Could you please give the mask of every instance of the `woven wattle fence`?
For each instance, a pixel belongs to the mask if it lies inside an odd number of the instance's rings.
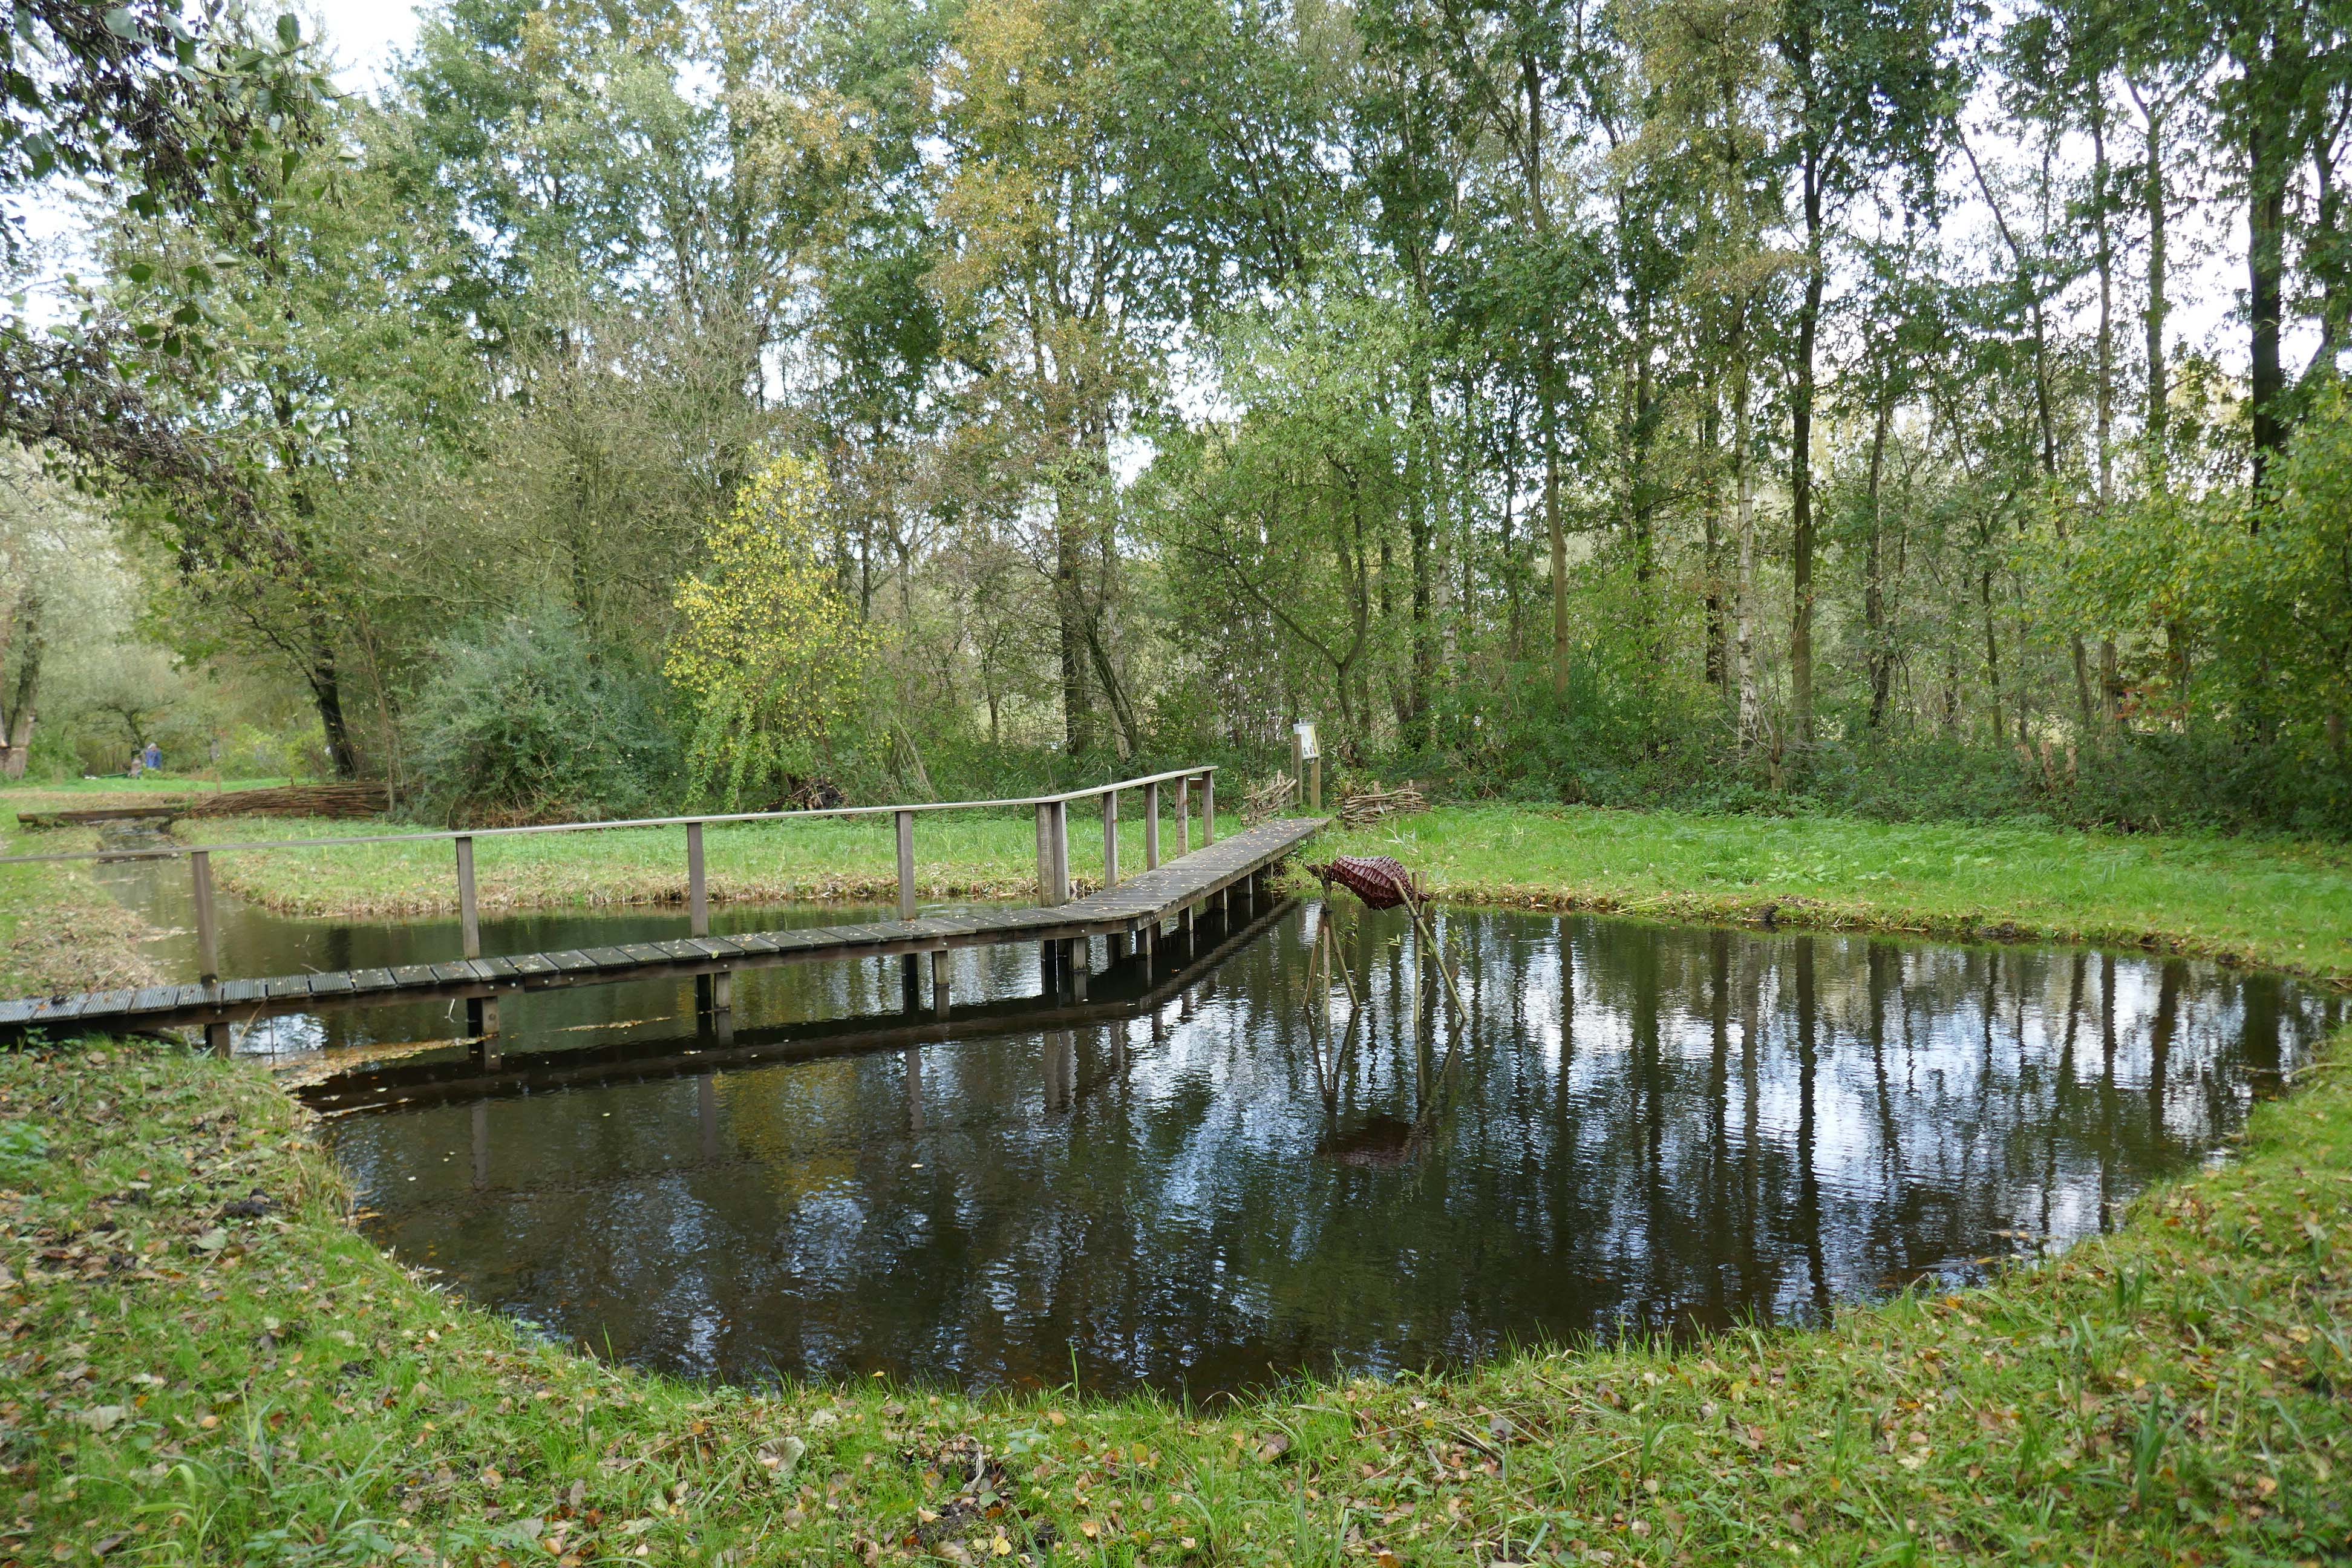
[[[1323,865],[1306,868],[1327,886],[1334,880],[1349,889],[1370,908],[1387,910],[1420,898],[1408,869],[1390,857],[1365,858],[1340,856]]]

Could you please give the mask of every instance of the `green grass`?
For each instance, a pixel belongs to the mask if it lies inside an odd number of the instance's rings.
[[[681,902],[687,895],[686,840],[682,827],[483,837],[476,847],[478,899],[482,908]],[[895,828],[889,817],[813,818],[803,821],[711,826],[705,834],[707,885],[714,900],[888,900],[897,897]],[[383,844],[219,856],[213,864],[217,886],[289,914],[412,914],[456,910],[454,848],[445,840],[415,845]],[[920,897],[927,900],[1036,897],[1035,817],[1024,814],[925,814],[917,817],[916,846]],[[185,840],[210,843],[355,836],[401,830],[383,824],[238,818],[186,822],[174,830]],[[1086,889],[1100,886],[1104,857],[1099,816],[1073,810],[1070,858],[1073,881]],[[1144,834],[1139,820],[1122,820],[1120,861],[1129,873],[1144,867]],[[1177,853],[1178,830],[1172,816],[1162,823],[1162,853]],[[1220,831],[1230,835],[1243,825],[1220,814]]]
[[[2352,848],[2290,840],[2179,835],[2113,836],[2053,828],[1969,826],[1496,806],[1447,808],[1324,839],[1313,852],[1393,853],[1452,899],[1713,921],[1758,921],[1949,935],[1998,935],[2128,943],[2236,959],[2312,974],[2352,978]],[[682,829],[481,839],[477,876],[483,907],[679,901],[686,892]],[[457,900],[451,847],[440,842],[219,857],[214,872],[225,889],[289,913],[383,914],[448,911]],[[896,893],[893,835],[887,819],[824,819],[709,829],[706,852],[714,899],[888,899]],[[916,854],[925,900],[1034,896],[1035,830],[1029,816],[960,815],[919,819]],[[337,836],[377,830],[374,824],[227,820],[182,825],[202,841]],[[1100,827],[1083,816],[1072,823],[1073,876],[1090,886],[1101,876]],[[1121,866],[1142,865],[1140,825],[1123,822]]]
[[[1838,818],[1780,818],[1496,806],[1440,809],[1327,839],[1318,849],[1396,856],[1451,899],[1694,920],[1775,921],[1810,926],[1873,928],[1937,935],[1996,935],[2127,943],[2220,956],[2313,974],[2352,978],[2352,847],[2279,839],[2182,835],[2110,835],[2060,828],[1888,824]]]
[[[23,797],[53,795],[76,796],[117,794],[184,794],[285,786],[292,781],[285,777],[232,778],[218,782],[207,773],[189,774],[166,772],[160,773],[142,773],[137,780],[121,774],[70,779],[0,781],[0,797],[7,797],[12,810],[37,810],[42,807],[26,804]]]
[[[0,1380],[10,1504],[1,1505],[0,1560],[120,1563],[787,1563],[983,1559],[1118,1565],[1567,1563],[2300,1563],[2343,1558],[2352,1526],[2352,1092],[2338,1077],[2257,1112],[2242,1160],[2145,1197],[2125,1232],[1980,1290],[1855,1310],[1829,1331],[1738,1332],[1675,1352],[1647,1345],[1526,1355],[1456,1379],[1314,1384],[1212,1412],[1130,1398],[939,1396],[877,1383],[753,1393],[641,1375],[552,1345],[431,1289],[351,1231],[341,1183],[264,1072],[148,1044],[0,1058],[0,1305],[14,1338]]]
[[[267,1072],[147,1042],[0,1054],[0,1563],[391,1563],[727,1564],[925,1561],[1181,1566],[1607,1563],[2312,1563],[2352,1552],[2352,1093],[2342,1043],[2286,1100],[2257,1108],[2239,1159],[2143,1196],[2122,1231],[1977,1290],[1852,1310],[1828,1331],[1736,1332],[1675,1351],[1649,1344],[1528,1353],[1457,1378],[1315,1384],[1212,1411],[1057,1392],[981,1401],[874,1383],[760,1392],[696,1385],[609,1366],[443,1294],[352,1231],[345,1184]],[[1424,860],[1465,888],[1482,854],[1581,866],[1579,835],[1664,835],[1717,825],[1581,814],[1553,819],[1457,813],[1405,825]],[[2315,894],[2247,927],[2271,943],[2299,932],[2335,953],[2347,939],[2341,898]],[[67,871],[0,882],[22,925],[99,895]],[[2219,845],[2216,874],[2253,876],[2232,849],[2320,878],[2321,853]],[[1678,891],[1653,862],[1647,887],[1618,869],[1608,894],[1634,902]],[[1888,842],[1843,828],[1776,836],[1784,846]],[[2137,900],[2102,911],[2076,887],[2081,918],[2132,925]],[[1514,823],[1530,831],[1507,852],[1488,842]],[[2146,868],[2110,880],[2147,897]],[[2046,918],[1987,900],[1988,918]]]

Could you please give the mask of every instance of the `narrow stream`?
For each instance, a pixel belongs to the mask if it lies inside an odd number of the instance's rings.
[[[2273,976],[2148,955],[1689,928],[1509,911],[1442,913],[1468,1016],[1435,1016],[1399,918],[1291,903],[1154,975],[1094,949],[1087,1002],[1043,999],[1032,948],[959,954],[955,1016],[944,1028],[903,1003],[895,960],[746,973],[731,1043],[696,1031],[688,982],[583,988],[507,1003],[505,1056],[495,1070],[468,1058],[445,1005],[289,1019],[243,1043],[314,1061],[309,1093],[371,1208],[370,1234],[482,1301],[604,1354],[688,1375],[743,1380],[882,1374],[919,1384],[1232,1393],[1307,1371],[1380,1373],[1468,1365],[1517,1344],[1822,1317],[1895,1289],[1978,1281],[1996,1261],[2097,1233],[2147,1183],[2213,1154],[2343,1014],[2344,1002]],[[285,921],[232,903],[224,911],[224,963],[232,974],[436,960],[457,952],[455,921],[358,924]],[[682,934],[682,913],[539,914],[486,922],[486,952],[519,952]],[[148,865],[110,867],[119,892],[163,923],[179,921],[169,884]],[[722,931],[862,918],[857,910],[730,908],[713,914]],[[1324,1036],[1312,953],[1328,918],[1349,961]]]

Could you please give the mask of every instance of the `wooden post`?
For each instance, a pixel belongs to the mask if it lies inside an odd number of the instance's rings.
[[[898,880],[898,913],[901,920],[910,921],[916,918],[916,880],[913,842],[914,815],[910,810],[895,813]]]
[[[469,960],[481,956],[473,839],[467,836],[459,836],[455,840],[457,875],[458,889],[461,942],[461,956]]]
[[[218,982],[218,969],[216,924],[208,851],[197,850],[190,855],[196,929],[197,958],[200,984],[210,988]]]
[[[1177,779],[1175,806],[1179,828],[1179,857],[1189,854],[1191,844],[1190,793],[1191,778],[1187,776]]]
[[[196,932],[199,981],[208,991],[218,983],[217,931],[208,851],[197,850],[190,856]],[[226,1058],[232,1054],[231,1026],[225,1021],[205,1025],[205,1048],[215,1057]]]
[[[1105,863],[1103,888],[1107,892],[1118,885],[1119,879],[1118,864],[1118,791],[1106,791],[1102,798]]]
[[[459,899],[461,956],[468,960],[480,958],[481,952],[473,837],[462,835],[454,839]],[[480,1038],[499,1032],[496,998],[473,997],[466,999],[467,1034]]]
[[[934,1011],[939,1017],[945,1018],[949,1015],[950,1004],[950,951],[944,947],[932,951],[930,964]]]
[[[1053,854],[1051,847],[1051,820],[1053,810],[1052,803],[1041,803],[1036,807],[1036,847],[1039,901],[1041,905],[1051,905],[1054,901],[1052,895],[1053,879]]]
[[[1155,782],[1144,785],[1145,847],[1147,869],[1156,869],[1160,862],[1160,834],[1161,808],[1160,784]]]
[[[1053,878],[1051,903],[1056,907],[1070,900],[1067,803],[1057,801],[1052,806],[1051,842],[1053,860]]]
[[[1319,755],[1308,763],[1310,810],[1318,814],[1322,809],[1322,763]]]
[[[1215,801],[1213,771],[1202,774],[1202,843],[1204,847],[1213,845],[1215,839],[1214,806]]]
[[[690,936],[700,937],[709,935],[709,910],[703,826],[701,822],[689,822],[686,828],[688,868],[688,906]]]
[[[1292,730],[1292,745],[1294,790],[1299,804],[1304,805],[1306,800],[1307,770],[1304,753],[1304,739],[1295,724]]]

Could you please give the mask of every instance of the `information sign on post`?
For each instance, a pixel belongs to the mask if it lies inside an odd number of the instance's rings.
[[[1320,755],[1316,726],[1312,721],[1296,721],[1293,726],[1294,769],[1298,779],[1302,801],[1312,810],[1320,811]]]

